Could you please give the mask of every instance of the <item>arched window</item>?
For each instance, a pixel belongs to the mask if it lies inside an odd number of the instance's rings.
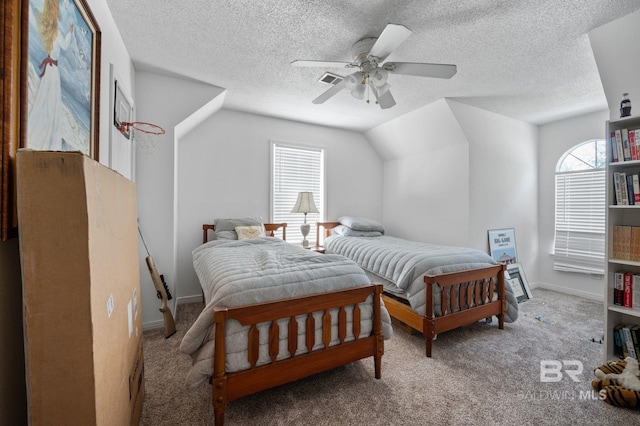
[[[554,270],[597,274],[604,274],[605,228],[605,179],[606,145],[605,140],[591,140],[577,145],[566,152],[558,162],[555,175],[555,225]]]

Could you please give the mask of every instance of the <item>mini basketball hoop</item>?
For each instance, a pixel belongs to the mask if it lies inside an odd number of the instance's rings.
[[[165,129],[155,124],[145,122],[138,121],[134,122],[121,122],[120,131],[124,134],[131,132],[134,141],[144,150],[150,153],[152,153],[156,145],[160,138],[160,136],[165,134]]]

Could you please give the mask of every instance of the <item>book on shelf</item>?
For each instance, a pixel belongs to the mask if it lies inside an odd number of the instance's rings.
[[[624,272],[614,272],[614,296],[613,300],[615,305],[623,306],[624,288]]]
[[[640,360],[640,325],[636,324],[635,325],[631,325],[630,329],[634,350],[636,354],[636,359]]]
[[[616,305],[632,308],[640,308],[640,275],[629,272],[621,271],[616,271],[614,274],[613,303]]]
[[[629,248],[629,260],[633,261],[640,262],[640,227],[632,226],[631,228],[631,232]]]
[[[623,346],[623,339],[621,334],[621,330],[622,326],[620,323],[619,325],[615,326],[613,331],[614,355],[621,359],[625,357],[625,349]]]
[[[624,155],[623,148],[621,131],[618,129],[619,130],[615,130],[615,136],[617,152],[618,160],[620,161],[624,161]]]
[[[640,204],[640,177],[637,173],[632,175],[632,180],[633,196],[634,204]]]
[[[624,339],[628,356],[638,359],[637,356],[633,343],[631,332],[631,328],[633,327],[633,323],[629,325],[624,325],[622,328]]]
[[[624,291],[623,300],[623,306],[631,308],[633,305],[632,297],[633,293],[633,274],[628,272],[624,274],[624,286],[623,293]]]
[[[629,161],[632,159],[631,154],[631,149],[629,141],[628,129],[624,128],[626,129],[621,129],[621,134],[623,150],[623,155],[624,161]]]
[[[616,201],[615,199],[617,205],[630,205],[630,200],[634,200],[635,195],[630,193],[633,191],[633,186],[630,187],[628,179],[629,175],[624,172],[614,172],[613,176],[614,182],[614,188],[616,196]]]
[[[627,173],[626,177],[626,181],[627,195],[628,205],[634,205],[635,203],[635,197],[633,183],[633,175]]]
[[[624,291],[619,289],[614,289],[614,304],[619,306],[623,306],[624,300]]]
[[[631,239],[632,231],[631,226],[623,225],[614,225],[613,228],[613,258],[621,260],[630,260],[631,248]]]
[[[621,178],[621,172],[614,172],[613,175],[613,179],[616,205],[623,205],[622,191]]]
[[[611,131],[609,136],[610,140],[612,158],[612,162],[619,162],[640,160],[640,129],[629,129],[625,128]]]

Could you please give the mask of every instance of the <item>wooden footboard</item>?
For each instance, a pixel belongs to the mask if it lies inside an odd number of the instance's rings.
[[[425,339],[425,349],[427,358],[432,356],[432,343],[437,334],[451,330],[496,315],[499,321],[499,328],[504,329],[504,316],[506,312],[506,304],[504,284],[504,265],[494,266],[446,274],[425,276],[426,294],[426,312],[424,316],[417,314],[407,305],[397,300],[387,296],[383,296],[385,306],[391,316],[421,332]],[[442,311],[442,315],[436,316],[433,305],[433,295],[434,285],[440,286],[440,304]],[[497,299],[493,300],[497,288]]]
[[[223,425],[225,408],[227,402],[250,394],[290,382],[368,357],[374,356],[375,378],[381,378],[381,359],[384,352],[383,336],[381,330],[381,284],[265,303],[231,308],[215,308],[214,316],[215,326],[215,343],[213,389],[213,402],[216,426]],[[231,373],[225,372],[225,347],[224,322],[231,319],[238,320],[243,326],[250,326],[247,345],[250,369]],[[358,304],[364,302],[370,294],[374,294],[373,328],[370,336],[360,339],[360,311]],[[259,332],[256,324],[269,323],[269,352],[271,363],[256,367],[259,350]],[[289,319],[288,332],[288,358],[277,361],[279,353],[279,326],[276,322],[281,319]],[[298,323],[294,317],[305,314],[306,353],[298,355]],[[312,351],[315,343],[315,321],[312,312],[324,312],[322,319],[322,348]],[[346,309],[354,305],[352,331],[355,340],[345,341],[348,334]],[[337,309],[338,336],[331,336],[332,309]],[[335,339],[340,341],[333,346],[328,344]]]

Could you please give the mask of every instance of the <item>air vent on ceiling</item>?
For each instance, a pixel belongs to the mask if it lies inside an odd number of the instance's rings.
[[[344,78],[338,75],[329,72],[325,72],[320,78],[318,81],[322,83],[330,84],[334,85],[338,83],[344,79]]]

